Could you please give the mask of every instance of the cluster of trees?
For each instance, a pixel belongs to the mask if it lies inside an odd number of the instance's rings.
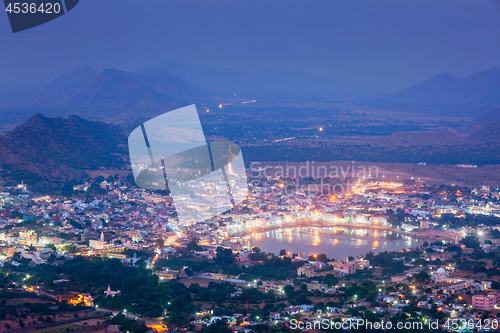
[[[479,238],[473,235],[468,235],[460,240],[460,243],[464,245],[468,248],[479,249],[480,247],[480,243]]]
[[[462,163],[479,164],[496,164],[500,163],[500,150],[497,148],[493,154],[490,146],[484,145],[458,145],[448,146],[443,150],[443,146],[419,146],[407,147],[403,150],[399,147],[388,147],[374,146],[369,144],[365,145],[354,145],[347,143],[332,143],[334,142],[323,143],[319,142],[315,145],[315,149],[310,149],[307,145],[301,146],[294,146],[293,149],[286,145],[246,146],[242,146],[242,151],[249,160],[270,161],[286,161],[300,162],[306,160],[324,161],[341,160],[351,160],[377,162],[404,163],[418,163],[424,161],[430,164],[458,164]]]
[[[148,332],[149,328],[146,325],[144,321],[138,321],[130,319],[129,319],[122,313],[120,313],[114,317],[113,318],[111,322],[115,325],[119,325],[121,331],[125,332],[127,331],[135,333],[144,333]]]
[[[457,229],[468,226],[472,227],[476,227],[481,224],[489,226],[494,226],[500,224],[500,218],[492,215],[472,214],[465,214],[465,216],[457,217],[453,214],[443,214],[440,218],[436,220],[437,223],[448,228]]]
[[[399,121],[383,122],[373,119],[365,119],[340,118],[340,111],[334,110],[302,110],[298,112],[293,108],[266,108],[265,117],[266,121],[262,121],[262,111],[254,110],[250,111],[246,108],[242,110],[234,106],[226,106],[223,115],[214,116],[210,115],[202,115],[210,119],[205,127],[207,135],[221,136],[231,139],[232,141],[247,140],[257,136],[263,138],[272,139],[291,136],[302,137],[322,137],[364,135],[389,135],[396,132],[417,131],[428,129],[429,128],[415,124],[411,121]],[[317,128],[322,125],[321,121],[311,121],[311,116],[315,119],[335,118],[335,122],[325,127],[322,132],[318,132]],[[250,119],[241,116],[242,112],[246,115],[253,114],[254,118]],[[214,117],[218,117],[218,121],[214,122]],[[349,110],[345,115],[352,114]],[[285,119],[282,114],[288,115]]]
[[[297,268],[304,264],[304,262],[293,262],[291,258],[287,257],[281,258],[273,255],[269,258],[266,257],[261,260],[261,263],[246,267],[232,266],[228,268],[228,273],[230,272],[234,274],[240,275],[240,278],[250,281],[257,279],[270,280],[270,279],[279,280],[285,280],[291,278],[296,277]]]
[[[293,262],[291,258],[265,254],[257,248],[253,249],[252,257],[260,262],[247,267],[238,265],[235,261],[235,255],[230,249],[218,248],[214,260],[203,259],[192,256],[190,252],[199,249],[195,239],[189,248],[182,257],[172,257],[158,260],[152,270],[140,265],[136,267],[125,266],[117,259],[110,259],[78,257],[66,261],[61,266],[44,265],[28,266],[26,262],[17,267],[6,264],[10,279],[16,280],[28,273],[32,276],[22,283],[34,285],[43,283],[43,288],[52,289],[57,293],[72,291],[88,292],[102,296],[96,299],[96,304],[104,308],[126,310],[136,314],[151,317],[166,315],[166,323],[172,327],[189,327],[192,315],[201,309],[195,304],[210,302],[214,304],[213,310],[215,315],[229,315],[236,312],[246,314],[250,313],[253,317],[266,318],[270,311],[277,311],[285,306],[285,301],[291,304],[313,304],[308,297],[314,296],[321,297],[320,293],[307,291],[307,286],[296,278],[296,269],[305,262]],[[246,288],[240,294],[234,285],[227,282],[220,283],[210,282],[206,288],[194,283],[188,287],[176,280],[171,280],[161,283],[153,271],[165,267],[180,269],[185,266],[190,266],[190,274],[199,271],[208,271],[217,272],[222,269],[226,274],[236,275],[248,281],[274,279],[279,280],[294,279],[294,284],[285,286],[283,295],[276,294],[272,291],[262,292],[255,288]],[[377,254],[370,252],[365,256],[374,267],[383,267],[383,274],[397,274],[404,271],[403,259],[409,260],[413,259],[420,260],[421,251],[401,252],[384,252]],[[341,288],[346,293],[340,297],[342,302],[355,297],[359,299],[366,297],[368,301],[374,302],[379,291],[375,283],[367,280]],[[458,258],[458,269],[490,273],[483,263]],[[121,315],[118,319],[121,327],[132,332],[142,332],[141,322],[130,322]],[[31,302],[24,305],[24,311],[49,315],[50,307]],[[314,278],[332,287],[338,284],[338,279],[332,274],[327,274],[323,277]],[[122,293],[112,297],[103,297],[108,284],[115,290],[119,289]],[[414,279],[419,282],[427,281],[429,277],[426,272],[415,274]],[[310,257],[311,260],[329,261],[325,254]],[[70,281],[66,283],[53,284],[53,280],[62,276]],[[0,274],[0,283],[5,286],[10,283],[5,274]],[[253,304],[265,304],[264,308],[254,309]],[[472,245],[476,245],[477,239],[468,238]],[[494,263],[500,263],[500,258],[494,258]],[[3,310],[0,306],[0,317]],[[63,306],[69,306],[60,304],[59,309]]]
[[[36,285],[42,285],[45,290],[51,289],[55,293],[64,293],[70,291],[89,292],[93,294],[103,295],[95,300],[96,305],[105,308],[124,310],[141,315],[151,317],[159,317],[165,313],[167,317],[166,322],[173,327],[188,327],[191,320],[190,315],[200,310],[193,302],[212,302],[217,305],[221,314],[231,314],[236,311],[248,313],[243,306],[260,302],[267,302],[271,304],[279,299],[273,292],[265,293],[253,288],[246,289],[241,295],[231,296],[237,290],[233,284],[212,282],[205,288],[193,283],[189,288],[176,280],[159,283],[158,276],[151,270],[144,267],[133,267],[125,266],[117,259],[111,259],[76,257],[59,266],[47,265],[37,265],[33,267],[26,264],[16,267],[8,267],[11,277],[17,279],[29,272],[31,284]],[[222,268],[228,270],[234,267],[234,255],[230,250],[219,248],[215,260],[211,261],[204,259],[184,257],[180,258],[163,259],[159,261],[158,266],[188,265],[193,269],[203,269],[209,266],[215,270]],[[291,261],[273,257],[268,260],[266,255],[264,262],[256,266],[255,271],[249,276],[266,275],[265,271],[270,268],[275,272],[282,270],[290,277],[292,271],[295,275],[296,265],[292,265]],[[24,310],[44,313],[50,310],[48,306],[31,303],[24,306]],[[108,285],[114,290],[120,289],[121,293],[112,297],[104,297],[104,292]],[[60,278],[60,274],[70,281],[56,284],[52,281]],[[295,292],[292,297],[299,303],[302,301],[300,292]],[[140,325],[135,328],[129,328],[128,331],[141,331]],[[123,321],[122,327],[136,324]],[[59,306],[70,306],[64,303]],[[264,311],[260,316],[266,316]],[[272,310],[272,305],[267,311]]]
[[[406,268],[404,265],[404,260],[394,260],[400,253],[393,252],[389,252],[385,251],[375,255],[371,250],[365,257],[365,259],[369,260],[371,265],[377,267],[383,267],[382,275],[396,275],[403,272]]]
[[[391,208],[386,211],[387,217],[388,215],[387,220],[392,226],[397,227],[401,225],[405,220],[405,216],[406,217],[410,215],[403,210],[405,209],[397,208],[396,212],[394,212]]]
[[[238,276],[242,279],[249,281],[264,279],[283,280],[296,277],[296,269],[305,263],[303,262],[293,262],[291,258],[287,257],[280,258],[273,254],[269,255],[263,252],[257,247],[254,248],[251,255],[251,260],[258,262],[248,267],[238,265],[235,261],[237,256],[231,250],[220,247],[216,249],[216,256],[213,260],[194,258],[188,253],[182,257],[171,257],[167,259],[160,259],[155,262],[154,270],[159,270],[163,267],[168,267],[174,269],[180,269],[185,266],[189,266],[189,272],[219,272],[221,269],[225,274]],[[326,255],[322,254],[313,259],[322,261],[327,260]]]
[[[17,320],[21,327],[25,324],[24,321],[31,320],[33,324],[51,323],[54,322],[55,316],[59,313],[84,309],[85,307],[81,306],[75,307],[65,303],[54,301],[45,296],[39,296],[34,293],[24,292],[2,292],[0,295],[0,320],[12,319]],[[15,302],[10,304],[8,302],[9,299],[33,299],[33,301],[29,301],[22,303]]]

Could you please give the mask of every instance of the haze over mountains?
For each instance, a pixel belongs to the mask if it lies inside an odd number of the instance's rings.
[[[189,83],[199,90],[213,96],[226,97],[237,97],[273,101],[318,101],[347,100],[357,97],[366,92],[372,93],[374,89],[368,85],[362,86],[350,82],[335,80],[324,76],[308,74],[297,71],[287,72],[271,69],[254,72],[226,68],[216,69],[206,66],[201,66],[186,62],[177,62],[166,60],[160,64],[142,69],[138,72],[150,73],[160,70],[165,70]]]
[[[332,101],[338,99],[349,100],[355,88],[323,77],[308,75],[296,72],[290,73],[275,71],[266,71],[253,73],[233,70],[220,70],[183,63],[165,61],[159,65],[141,69],[140,73],[128,72],[115,69],[106,69],[99,73],[87,65],[62,76],[42,87],[29,91],[0,97],[0,121],[4,123],[19,124],[38,112],[47,116],[59,116],[66,117],[73,114],[84,118],[122,125],[136,124],[167,111],[194,103],[200,108],[214,107],[217,103],[209,96],[260,99],[271,101]],[[452,116],[478,117],[500,106],[500,69],[496,68],[476,73],[464,79],[444,73],[431,78],[423,82],[381,98],[357,99],[354,103],[381,109]]]
[[[194,103],[201,107],[213,105],[211,99],[196,90],[189,85],[165,71],[160,70],[147,74],[141,74],[113,69],[106,69],[99,73],[88,66],[84,66],[58,78],[43,87],[27,92],[3,96],[1,101],[0,120],[23,121],[37,113],[41,113],[47,116],[61,116],[78,115],[84,118],[124,125],[132,124],[149,119],[166,111]]]
[[[306,74],[299,72],[284,72],[273,70],[254,72],[226,69],[215,69],[205,66],[199,66],[184,62],[175,62],[167,60],[156,66],[151,66],[141,71],[152,72],[156,70],[166,70],[210,95],[228,97],[237,96],[252,99],[300,101],[345,101],[353,99],[357,103],[371,106],[377,108],[409,112],[438,114],[443,115],[478,116],[500,106],[500,69],[496,68],[476,73],[464,79],[456,77],[446,73],[439,74],[425,81],[381,98],[367,98],[363,96],[372,95],[376,88],[369,84],[362,86],[343,81],[338,81],[322,76]]]
[[[303,83],[313,79],[289,73],[288,86],[276,87],[273,79],[265,80],[269,73],[249,75],[239,73],[241,80],[238,85],[230,86],[236,79],[225,81],[221,78],[231,73],[206,70],[196,81],[193,72],[189,75],[189,67],[177,68],[176,74],[187,80],[195,80],[194,87],[165,70],[173,63],[163,63],[162,65],[145,69],[137,73],[108,68],[99,73],[87,65],[62,76],[42,87],[28,92],[1,97],[0,121],[18,125],[15,129],[0,137],[0,181],[23,180],[36,184],[60,183],[70,179],[81,179],[85,177],[85,170],[128,170],[126,138],[130,127],[170,110],[195,103],[200,111],[206,108],[216,108],[215,96],[225,96],[234,90],[260,92],[267,91],[268,96],[290,96],[297,87],[313,87]],[[421,83],[379,99],[364,100],[360,102],[375,108],[452,116],[478,117],[475,121],[458,128],[457,142],[442,151],[437,142],[428,147],[417,138],[430,135],[423,132],[412,133],[410,145],[424,159],[427,149],[435,149],[433,160],[441,160],[441,154],[448,154],[448,161],[472,163],[481,155],[481,163],[498,163],[497,154],[489,154],[500,147],[500,70],[496,68],[488,71],[480,72],[463,79],[446,74],[441,74]],[[252,130],[247,117],[259,117],[254,126],[265,127],[266,122],[277,121],[279,117],[266,120],[266,106],[256,106],[249,109],[242,106],[224,113],[210,112],[203,115],[213,117],[212,129],[223,138],[225,134],[223,127],[233,130],[231,135],[246,137]],[[343,145],[346,152],[358,151],[358,155],[378,161],[392,162],[393,148],[347,145]],[[278,158],[285,148],[266,143],[262,146],[242,148],[253,160]],[[314,117],[324,117],[328,123],[339,116],[336,110],[309,109],[302,112],[314,112]],[[329,139],[322,148],[326,157],[337,139]],[[294,152],[295,157],[309,158],[307,153],[316,149],[311,146],[302,153]],[[292,117],[285,109],[275,108],[283,113],[283,121]],[[277,73],[276,80],[287,80],[283,73]],[[310,131],[306,124],[301,124],[297,130]],[[338,154],[334,158],[355,158]],[[210,84],[210,77],[220,78]],[[333,87],[325,85],[324,93]],[[243,129],[234,133],[235,127]],[[455,136],[451,130],[447,135]]]
[[[443,115],[450,116],[468,116],[477,117],[486,113],[496,108],[500,107],[500,68],[494,68],[493,69],[476,73],[464,79],[453,76],[447,73],[443,73],[435,76],[421,83],[412,86],[389,95],[383,98],[359,100],[359,102],[376,108],[390,110]]]

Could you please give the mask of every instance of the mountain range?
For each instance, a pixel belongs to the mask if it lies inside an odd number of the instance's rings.
[[[262,98],[270,101],[293,100],[313,101],[318,99],[329,100],[342,97],[347,98],[354,87],[336,82],[326,78],[297,72],[288,73],[270,70],[253,73],[235,70],[216,70],[209,67],[197,66],[187,63],[166,61],[158,65],[142,69],[137,73],[111,69],[106,69],[99,73],[89,66],[84,66],[58,78],[44,86],[30,91],[8,95],[0,97],[0,132],[5,132],[37,113],[53,117],[65,117],[72,114],[87,119],[127,126],[139,123],[173,109],[195,103],[200,109],[215,107],[217,103],[209,96]],[[452,116],[467,116],[478,117],[500,106],[500,69],[496,68],[476,73],[464,79],[444,73],[412,86],[381,98],[357,99],[354,103],[381,109]]]
[[[500,107],[500,68],[493,68],[493,69],[472,74],[466,78],[459,78],[446,73],[437,75],[423,82],[381,98],[373,99],[361,99],[356,101],[360,104],[368,105],[375,108],[405,112],[423,113],[448,116],[466,116],[477,117],[485,114],[494,109]]]
[[[0,116],[4,121],[19,122],[27,119],[34,114],[41,113],[47,116],[60,116],[64,117],[72,114],[88,119],[123,125],[138,123],[173,109],[192,104],[202,107],[215,105],[213,101],[183,81],[163,70],[158,70],[153,73],[141,74],[113,69],[106,69],[99,73],[87,65],[62,76],[42,87],[31,91],[3,96],[0,100],[1,105]]]

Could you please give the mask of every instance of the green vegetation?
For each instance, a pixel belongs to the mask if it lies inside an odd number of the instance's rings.
[[[111,322],[115,325],[119,325],[121,331],[128,331],[134,333],[145,333],[149,330],[144,321],[140,321],[133,320],[126,318],[124,314],[120,313],[114,317],[113,318]]]
[[[457,217],[453,214],[443,214],[440,218],[435,221],[445,228],[459,229],[467,226],[472,227],[476,227],[482,224],[489,226],[494,226],[500,224],[500,218],[492,215],[491,216],[479,214],[466,214],[462,217]]]

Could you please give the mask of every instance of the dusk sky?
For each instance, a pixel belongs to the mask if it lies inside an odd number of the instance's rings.
[[[392,92],[422,81],[444,71],[463,78],[475,72],[500,66],[500,2],[496,1],[222,1],[162,1],[82,0],[72,11],[53,21],[13,35],[5,12],[0,15],[0,87],[2,92],[38,86],[83,65],[90,65],[99,71],[108,67],[133,71],[165,60],[184,61],[216,68],[232,68],[250,71],[273,69],[290,72],[296,71],[372,86],[381,92]]]

